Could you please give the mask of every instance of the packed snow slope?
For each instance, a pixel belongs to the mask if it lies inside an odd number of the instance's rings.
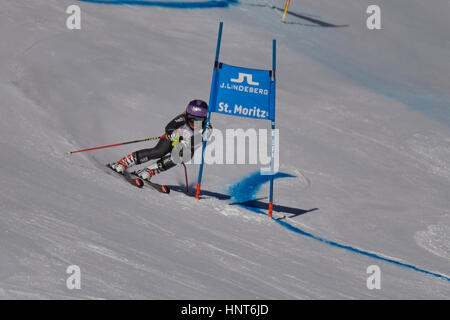
[[[3,0],[0,9],[0,158],[0,298],[27,299],[73,298],[90,299],[315,299],[319,298],[394,299],[450,298],[450,281],[334,245],[341,244],[448,277],[450,273],[450,168],[449,73],[449,1],[440,0],[426,2],[413,0],[379,1],[382,11],[382,30],[368,30],[365,25],[367,0],[314,0],[294,1],[287,24],[280,24],[282,1],[264,2],[238,1],[214,8],[170,8],[166,6],[119,5],[81,1],[51,0]],[[224,22],[221,61],[231,64],[269,69],[271,65],[271,39],[278,39],[277,126],[280,130],[280,159],[282,175],[275,182],[276,213],[292,218],[276,221],[257,213],[267,201],[267,183],[247,193],[235,186],[250,183],[257,166],[212,165],[204,167],[203,198],[199,201],[183,194],[184,171],[177,167],[154,179],[180,188],[164,196],[147,189],[139,190],[104,172],[102,166],[140,148],[154,146],[154,142],[68,156],[66,152],[81,148],[160,135],[166,122],[182,111],[190,98],[208,99],[219,20]],[[268,123],[214,114],[214,128],[268,128]],[[75,3],[83,10],[81,30],[66,29],[66,8]],[[81,290],[67,290],[67,266],[81,267]],[[366,284],[370,264],[381,268],[381,290],[369,290]],[[189,165],[189,179],[194,182],[199,167]],[[233,203],[253,200],[253,211]],[[305,233],[293,232],[284,222]]]

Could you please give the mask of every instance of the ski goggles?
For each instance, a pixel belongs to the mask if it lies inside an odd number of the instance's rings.
[[[206,118],[197,116],[189,115],[187,115],[187,119],[190,123],[191,121],[194,122],[196,121],[203,122],[207,119]]]

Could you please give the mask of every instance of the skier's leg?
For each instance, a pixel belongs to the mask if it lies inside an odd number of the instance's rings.
[[[169,169],[176,166],[177,164],[173,161],[172,156],[171,154],[167,154],[160,159],[156,162],[144,169],[138,172],[138,175],[142,178],[146,180],[149,180],[153,176]],[[194,149],[192,147],[191,152],[191,157],[192,159],[194,153]],[[182,156],[182,154],[179,155]]]
[[[154,148],[144,149],[134,152],[124,157],[115,163],[110,166],[118,172],[122,173],[129,167],[146,162],[152,159],[157,159],[161,157],[170,152],[171,148],[171,144],[169,140],[165,139],[160,139],[157,144]]]
[[[171,141],[167,139],[163,138],[164,139],[160,139],[155,147],[148,149],[144,149],[137,151],[136,152],[136,164],[140,164],[146,162],[150,160],[157,159],[162,157],[171,151],[172,149]]]
[[[153,176],[160,173],[160,172],[165,171],[175,166],[177,166],[176,165],[171,158],[171,154],[167,154],[157,161],[144,169],[138,172],[138,174],[141,178],[146,180],[150,180],[152,176]]]

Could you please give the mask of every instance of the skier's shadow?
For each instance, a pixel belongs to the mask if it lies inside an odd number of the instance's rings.
[[[291,214],[288,218],[293,218],[300,215],[318,210],[318,208],[315,208],[307,210],[298,208],[289,207],[281,205],[273,204],[273,211],[282,213]],[[262,198],[241,202],[233,202],[228,205],[238,205],[251,208],[267,210],[268,208],[268,203],[260,200],[267,199],[266,197]],[[233,198],[229,195],[211,191],[205,190],[201,191],[200,199],[209,198],[215,198],[221,200],[230,200]],[[186,188],[181,186],[174,185],[170,185],[169,188],[173,191],[182,193],[186,193]],[[190,196],[195,196],[195,189],[191,187],[187,193]]]

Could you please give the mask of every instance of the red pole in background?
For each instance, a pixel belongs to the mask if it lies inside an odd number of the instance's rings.
[[[184,162],[182,162],[183,166],[184,166],[185,176],[186,192],[187,195],[189,191],[188,182],[187,170],[186,166]]]

